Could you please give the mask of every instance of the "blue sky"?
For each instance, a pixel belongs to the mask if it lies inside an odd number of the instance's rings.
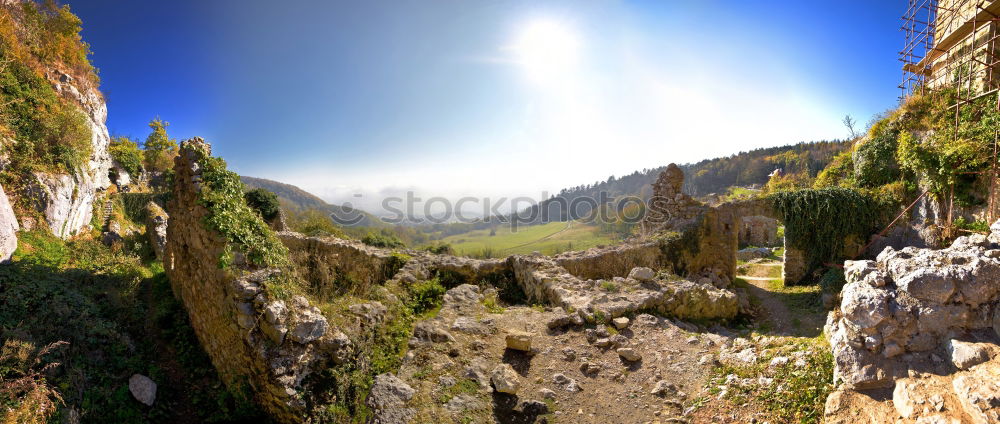
[[[849,113],[862,122],[896,104],[899,63],[895,57],[902,43],[899,22],[905,1],[580,1],[492,1],[446,0],[342,2],[313,0],[261,1],[159,1],[65,0],[84,21],[84,39],[91,44],[109,106],[108,126],[112,133],[145,138],[147,122],[156,115],[172,123],[169,131],[177,139],[200,135],[239,173],[291,182],[337,203],[361,192],[369,200],[411,189],[430,197],[534,195],[672,162],[684,163],[759,147],[846,136],[840,118]]]

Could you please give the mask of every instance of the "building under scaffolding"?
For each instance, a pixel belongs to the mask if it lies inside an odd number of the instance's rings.
[[[1000,36],[1000,0],[909,0],[907,9],[903,16],[904,47],[899,54],[899,59],[902,63],[901,100],[912,94],[939,87],[953,87],[956,91],[955,101],[950,107],[954,110],[956,138],[962,106],[988,95],[996,93],[1000,87],[1000,58],[998,40]],[[997,190],[998,167],[995,159],[989,177],[989,204],[985,216],[990,222],[997,217],[1000,207],[1000,194]],[[949,196],[947,224],[951,225],[954,197],[954,187]],[[997,157],[997,147],[1000,134],[996,135],[993,158]],[[995,106],[1000,110],[1000,95]]]
[[[903,64],[903,77],[899,87],[902,91],[902,97],[924,89],[951,85],[957,89],[960,102],[968,102],[978,97],[996,92],[1000,80],[997,76],[1000,55],[997,55],[1000,17],[1000,0],[909,0],[908,8],[903,17],[904,47],[900,52],[900,60]]]

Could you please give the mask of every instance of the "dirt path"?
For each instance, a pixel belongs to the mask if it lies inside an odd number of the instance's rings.
[[[746,281],[749,285],[750,294],[760,302],[760,309],[763,314],[763,318],[773,332],[782,335],[800,337],[815,337],[821,329],[824,318],[823,311],[810,307],[810,301],[806,298],[813,295],[807,287],[785,288],[780,284],[780,272],[775,272],[775,268],[781,269],[782,263],[775,261],[769,261],[745,265],[745,274],[736,277]]]

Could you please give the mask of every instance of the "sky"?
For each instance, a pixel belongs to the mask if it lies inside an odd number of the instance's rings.
[[[149,120],[158,116],[170,122],[169,134],[179,140],[201,135],[238,173],[295,184],[335,204],[347,200],[365,209],[375,209],[383,197],[411,191],[424,198],[531,196],[672,163],[686,163],[762,147],[847,137],[841,118],[848,113],[862,123],[897,103],[900,74],[897,53],[903,42],[899,28],[906,1],[753,1],[686,0],[656,1],[534,1],[410,0],[350,2],[313,0],[257,1],[249,0],[171,1],[64,0],[84,21],[83,39],[90,43],[109,107],[108,127],[112,134],[146,138]]]

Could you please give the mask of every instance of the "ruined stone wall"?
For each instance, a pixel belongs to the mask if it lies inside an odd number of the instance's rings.
[[[743,216],[741,222],[741,227],[739,235],[739,242],[740,246],[773,247],[779,245],[782,241],[777,237],[778,221],[773,218],[758,215],[756,216]]]
[[[289,258],[297,269],[299,275],[309,281],[312,289],[321,296],[327,296],[341,292],[353,286],[370,286],[384,281],[389,278],[387,266],[391,256],[392,250],[374,248],[359,242],[329,237],[308,237],[295,232],[285,231],[278,233],[279,240],[289,249]]]
[[[837,378],[851,388],[890,387],[895,380],[906,376],[911,372],[947,373],[949,365],[935,358],[949,357],[946,351],[954,339],[996,342],[1000,329],[1000,244],[1000,226],[994,224],[992,236],[976,235],[958,238],[949,249],[935,250],[910,247],[899,250],[888,248],[879,255],[876,261],[847,261],[844,272],[848,282],[844,287],[839,308],[831,312],[825,329],[834,353]]]
[[[175,161],[175,178],[171,199],[168,204],[169,218],[164,264],[175,295],[184,305],[196,335],[222,378],[230,388],[235,389],[248,385],[260,404],[279,422],[300,422],[305,405],[301,395],[305,391],[303,380],[330,359],[340,356],[348,346],[341,334],[329,328],[326,320],[304,296],[293,296],[289,299],[276,299],[265,289],[281,271],[236,264],[222,269],[219,261],[228,241],[206,225],[205,218],[211,212],[198,202],[204,187],[198,159],[203,154],[210,154],[210,147],[198,139],[182,142],[180,154]]]

